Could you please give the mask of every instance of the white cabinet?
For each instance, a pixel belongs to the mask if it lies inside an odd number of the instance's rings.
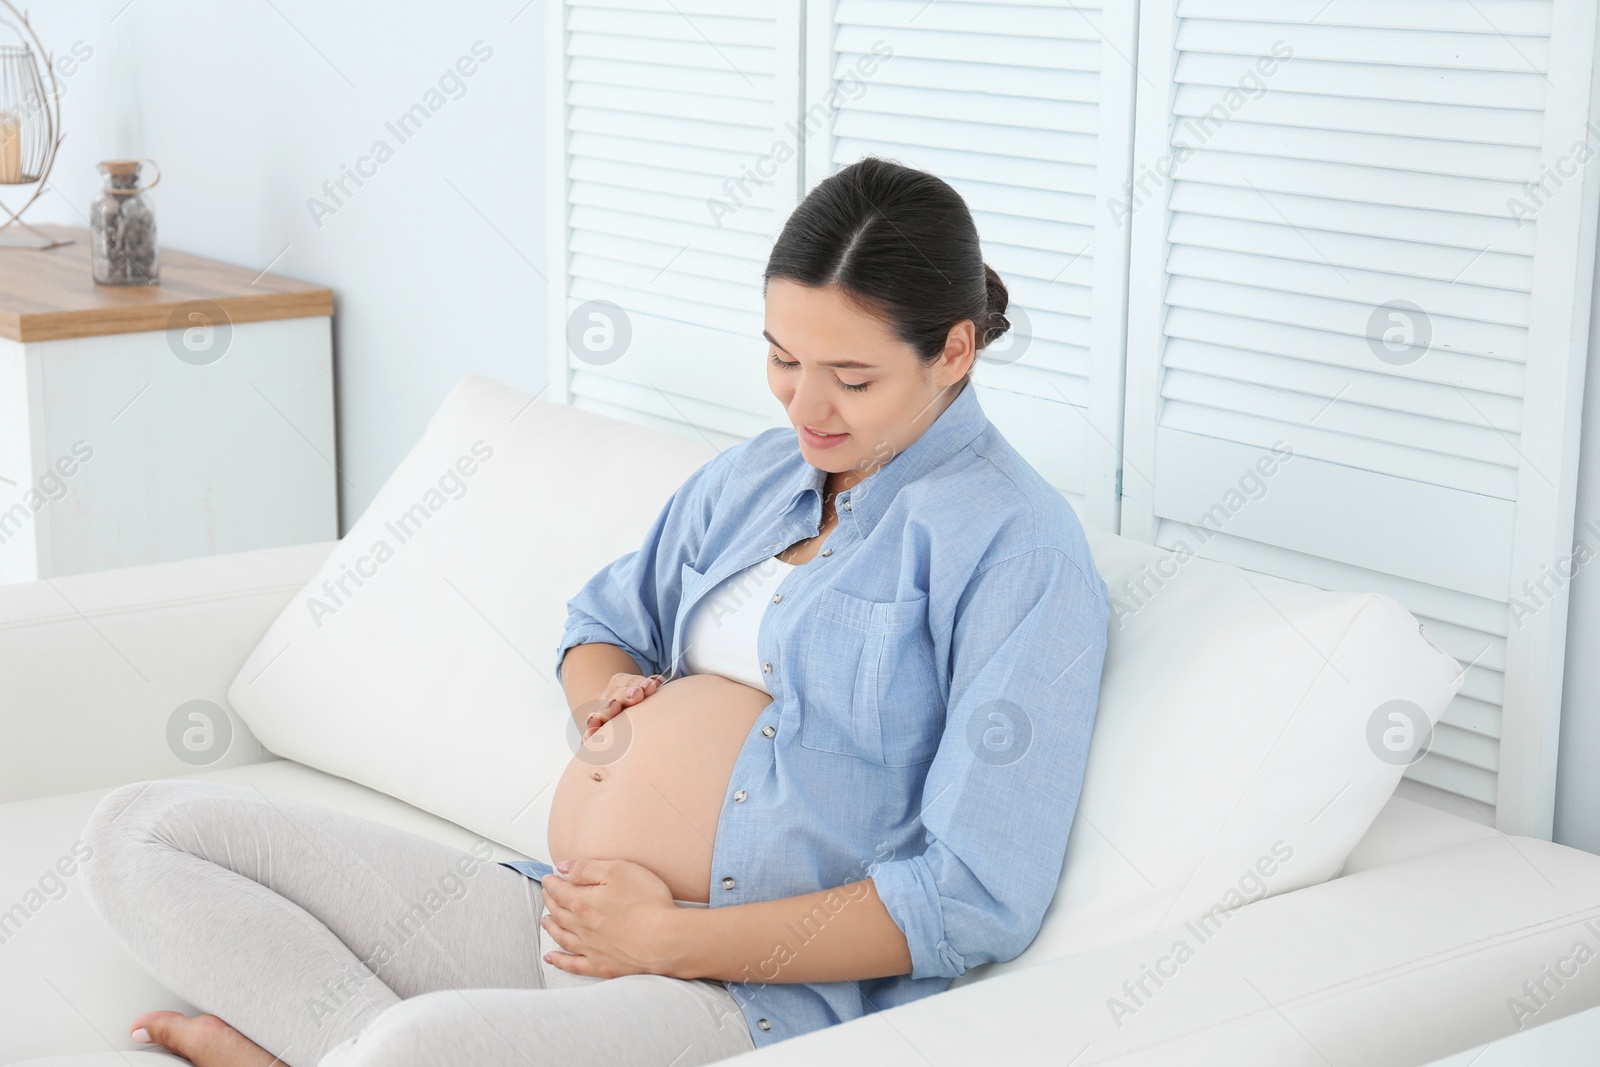
[[[77,231],[75,244],[48,252],[0,251],[0,582],[19,581],[264,547],[335,539],[338,535],[330,291],[164,250],[160,285],[120,288],[94,286],[89,276],[87,232]]]

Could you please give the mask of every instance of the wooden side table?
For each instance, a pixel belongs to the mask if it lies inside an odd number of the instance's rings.
[[[135,287],[96,286],[91,276],[88,230],[41,226],[73,237],[75,243],[47,251],[0,249],[0,582],[27,580],[256,548],[334,539],[338,536],[330,289],[161,249],[160,283]]]

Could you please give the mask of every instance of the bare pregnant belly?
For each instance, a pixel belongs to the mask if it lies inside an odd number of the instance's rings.
[[[735,762],[756,719],[773,700],[768,694],[719,675],[685,675],[662,684],[656,693],[622,712],[595,733],[571,760],[557,785],[547,829],[552,858],[628,859],[641,864],[663,878],[677,900],[708,902],[713,849],[720,813]]]

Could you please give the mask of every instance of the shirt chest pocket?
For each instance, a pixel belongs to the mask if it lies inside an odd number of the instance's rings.
[[[943,729],[945,710],[927,620],[927,597],[895,602],[873,601],[829,588],[820,597],[811,633],[807,635],[800,744],[810,749],[851,755],[886,766],[909,766],[930,761],[936,753]]]

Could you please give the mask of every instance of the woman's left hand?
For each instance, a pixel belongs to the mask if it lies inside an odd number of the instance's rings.
[[[629,860],[575,860],[566,875],[550,874],[541,879],[546,911],[539,923],[564,953],[552,950],[543,958],[560,969],[575,974],[607,978],[638,973],[671,975],[670,929],[682,916],[665,881],[643,866]]]

